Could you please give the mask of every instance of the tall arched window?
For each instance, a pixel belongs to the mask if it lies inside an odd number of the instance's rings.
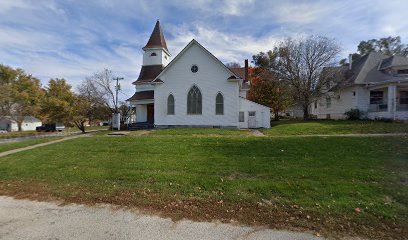
[[[223,96],[221,92],[219,92],[216,97],[216,115],[223,115],[224,113],[224,100]]]
[[[202,114],[202,96],[200,91],[198,87],[194,85],[190,90],[188,93],[187,100],[187,114]]]
[[[167,102],[167,114],[170,115],[174,115],[175,113],[175,102],[174,97],[171,93],[168,97]]]

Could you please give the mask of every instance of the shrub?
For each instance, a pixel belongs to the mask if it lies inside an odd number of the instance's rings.
[[[363,114],[363,112],[358,109],[350,109],[349,111],[345,112],[345,116],[346,115],[348,120],[360,120],[362,118]]]

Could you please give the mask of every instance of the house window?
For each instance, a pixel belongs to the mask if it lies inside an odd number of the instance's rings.
[[[326,99],[326,108],[330,108],[331,106],[331,99],[332,98],[328,97]]]
[[[194,73],[198,72],[198,66],[197,65],[194,65],[191,67],[191,71]]]
[[[150,54],[152,55],[150,56],[156,56],[158,55],[154,52]]]
[[[168,97],[167,102],[167,114],[170,115],[174,115],[175,113],[175,104],[174,97],[171,93]]]
[[[408,104],[408,91],[400,91],[399,102],[399,104]]]
[[[202,96],[200,91],[198,87],[194,85],[190,90],[188,93],[187,100],[187,114],[202,114]]]
[[[353,92],[353,96],[356,96],[356,92],[354,90]]]
[[[224,99],[222,93],[218,93],[216,97],[216,115],[223,115],[224,113]]]
[[[245,113],[243,112],[239,112],[239,122],[245,122]]]
[[[250,117],[254,117],[255,115],[255,111],[249,111],[248,114]]]
[[[315,101],[314,104],[314,108],[317,109],[318,105],[317,101]]]
[[[383,96],[384,92],[382,91],[370,91],[370,104],[382,104],[383,102]]]
[[[398,70],[397,73],[400,74],[408,74],[408,69],[400,69],[402,70]]]

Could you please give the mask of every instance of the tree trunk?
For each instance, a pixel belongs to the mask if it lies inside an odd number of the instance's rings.
[[[17,123],[18,128],[18,132],[21,132],[22,130],[22,123],[24,122],[20,121],[16,121]]]
[[[277,112],[274,112],[274,119],[275,121],[279,121],[279,111],[275,111]]]
[[[309,105],[304,105],[303,108],[303,119],[305,120],[309,120],[310,118],[309,109]]]
[[[74,123],[77,127],[80,131],[81,130],[82,133],[85,133],[85,126],[83,121],[74,121]]]

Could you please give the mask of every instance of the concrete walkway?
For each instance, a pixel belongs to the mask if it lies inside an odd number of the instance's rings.
[[[49,145],[60,142],[81,137],[89,136],[91,134],[89,133],[85,134],[82,134],[69,137],[67,137],[60,139],[43,143],[33,145],[21,148],[19,148],[3,152],[0,153],[0,157],[3,157],[12,154],[28,150],[33,149],[40,147]]]
[[[202,222],[194,222],[186,220],[174,222],[170,219],[153,216],[145,215],[129,210],[115,210],[107,204],[95,207],[89,207],[78,205],[59,206],[54,203],[27,201],[29,200],[16,200],[12,198],[0,196],[0,239],[5,240],[31,239],[35,240],[52,239],[99,239],[146,239],[153,240],[168,239],[181,240],[186,239],[201,240],[212,239],[217,240],[240,239],[261,240],[265,239],[294,240],[302,240],[323,239],[308,233],[302,233],[240,226],[229,224]]]

